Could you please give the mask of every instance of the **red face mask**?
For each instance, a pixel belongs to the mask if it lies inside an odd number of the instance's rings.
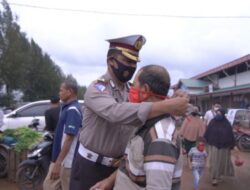
[[[129,91],[129,95],[128,96],[129,102],[135,103],[139,103],[144,101],[150,97],[150,96],[154,96],[159,98],[161,99],[165,99],[168,97],[152,93],[150,93],[148,92],[146,97],[142,99],[140,98],[140,94],[141,90],[137,88],[131,87]]]
[[[197,149],[201,152],[203,152],[205,149],[205,144],[201,143],[203,144],[198,144]]]

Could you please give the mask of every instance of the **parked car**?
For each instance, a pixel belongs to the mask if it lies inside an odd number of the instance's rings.
[[[244,151],[250,151],[250,110],[246,109],[229,109],[228,112],[227,117],[233,128],[235,138],[237,147],[241,150]]]
[[[248,128],[250,129],[250,110],[246,109],[228,109],[227,115],[227,119],[228,119],[232,126],[239,125],[239,123],[241,127]]]
[[[42,101],[37,101],[26,104],[9,113],[4,115],[4,124],[1,128],[0,126],[0,131],[3,131],[7,129],[14,129],[19,127],[28,126],[35,120],[39,122],[39,124],[37,127],[38,131],[42,131],[45,127],[45,118],[44,114],[46,110],[50,108],[50,100],[40,100]],[[83,106],[83,100],[79,100],[79,101]]]

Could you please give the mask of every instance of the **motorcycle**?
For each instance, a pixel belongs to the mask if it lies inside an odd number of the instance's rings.
[[[49,132],[45,132],[43,138],[43,140],[30,151],[27,156],[27,160],[25,160],[19,164],[16,176],[16,180],[18,185],[21,190],[36,190],[41,185],[45,178],[47,174],[50,162],[52,149],[53,139],[53,134]]]
[[[0,144],[0,178],[5,177],[7,175],[8,161],[8,152],[9,146],[2,144]]]

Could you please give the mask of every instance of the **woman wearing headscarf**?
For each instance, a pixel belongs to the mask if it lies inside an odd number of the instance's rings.
[[[209,124],[204,136],[206,140],[208,145],[209,161],[210,169],[210,173],[212,181],[212,185],[217,185],[217,183],[221,180],[221,176],[234,176],[234,168],[231,159],[231,149],[233,149],[235,145],[235,142],[232,127],[231,125],[225,116],[225,110],[221,108],[220,109],[216,111],[216,114]]]
[[[200,117],[200,114],[197,106],[192,106],[190,112],[190,113],[184,120],[181,126],[180,133],[180,135],[183,139],[183,144],[187,155],[191,148],[196,146],[196,141],[198,138],[203,136],[205,131],[205,127],[204,123]]]

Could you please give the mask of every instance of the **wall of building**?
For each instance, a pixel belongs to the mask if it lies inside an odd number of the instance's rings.
[[[249,84],[250,82],[250,71],[245,71],[247,72],[239,73],[237,76],[237,80],[236,78],[237,84],[238,85]]]
[[[193,100],[191,103],[198,105],[201,109],[201,111],[203,114],[208,110],[211,108],[212,104],[216,102],[221,104],[223,108],[227,109],[230,108],[247,108],[248,105],[250,105],[250,93],[246,93],[242,94],[231,94],[220,96],[213,96],[211,95],[203,97],[199,97],[193,98]]]
[[[235,82],[234,83],[235,77],[236,76],[230,76],[223,78],[219,79],[219,88],[222,88],[233,87]]]
[[[186,86],[182,84],[180,88],[182,91],[185,91],[189,94],[194,95],[204,93],[204,88],[191,88]]]
[[[190,89],[189,87],[188,92],[188,94],[194,95],[204,93],[204,89]]]
[[[245,71],[247,72],[243,72],[236,75],[236,86],[245,84],[249,84],[250,82],[250,71]],[[231,87],[235,86],[235,75],[231,75],[233,76],[229,76],[224,78],[219,79],[219,88],[224,88]]]

